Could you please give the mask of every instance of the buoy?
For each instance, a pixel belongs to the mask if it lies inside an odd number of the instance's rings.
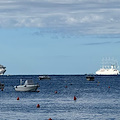
[[[48,120],[52,120],[50,117]]]
[[[3,88],[1,88],[1,91],[3,91]]]
[[[57,94],[57,91],[55,91],[55,94]]]
[[[67,88],[67,86],[64,87]]]
[[[39,90],[35,92],[41,92]]]
[[[40,105],[38,103],[36,107],[39,108],[40,108]]]
[[[77,99],[74,95],[74,100],[76,100]]]
[[[110,88],[110,87],[111,86],[107,87]]]
[[[17,97],[17,100],[19,100],[19,97]]]

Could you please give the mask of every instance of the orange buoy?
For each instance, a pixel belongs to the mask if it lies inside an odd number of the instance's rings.
[[[107,87],[110,88],[110,87],[111,86]]]
[[[48,120],[52,120],[50,117]]]
[[[77,99],[75,95],[74,98],[75,101]]]
[[[17,100],[19,100],[19,97],[17,97]]]
[[[55,94],[57,94],[57,91],[55,91]]]
[[[36,107],[39,108],[40,108],[40,105],[38,103]]]
[[[64,87],[67,88],[67,86]]]

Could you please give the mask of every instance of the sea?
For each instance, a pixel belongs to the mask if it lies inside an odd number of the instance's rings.
[[[5,86],[3,91],[0,90],[0,120],[120,120],[120,77],[119,75],[115,76],[99,76],[95,75],[94,78],[95,77],[94,81],[90,81],[86,80],[86,75],[49,75],[51,78],[51,80],[39,80],[39,75],[3,75],[1,76],[0,77],[0,82],[5,84]],[[40,86],[36,92],[19,92],[15,91],[14,86],[19,85],[20,83],[20,79],[27,80],[27,79],[31,79],[35,82],[33,83],[38,83]],[[40,107],[38,109],[37,106],[39,103]],[[74,97],[76,97],[76,100],[74,100]],[[16,99],[19,97],[19,100]]]

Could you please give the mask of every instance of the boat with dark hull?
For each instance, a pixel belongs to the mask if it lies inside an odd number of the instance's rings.
[[[86,78],[88,81],[94,81],[94,78],[96,78],[92,75],[87,75]]]
[[[50,76],[46,75],[42,75],[44,76],[39,76],[39,80],[50,80],[51,79]]]

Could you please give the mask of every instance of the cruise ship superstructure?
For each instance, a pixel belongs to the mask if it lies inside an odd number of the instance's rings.
[[[116,75],[120,74],[120,71],[118,70],[118,66],[116,61],[114,60],[113,59],[111,63],[109,58],[108,60],[106,60],[108,59],[104,60],[105,61],[103,66],[101,67],[103,68],[101,68],[97,71],[96,72],[97,75]]]
[[[2,65],[0,65],[0,75],[4,75],[4,74],[6,71],[6,67],[5,67]]]

